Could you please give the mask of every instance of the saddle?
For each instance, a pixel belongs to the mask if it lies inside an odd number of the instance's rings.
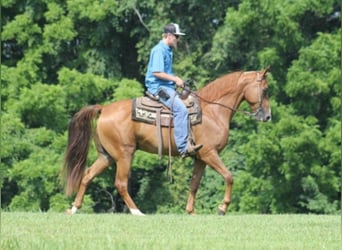
[[[169,109],[160,102],[147,96],[143,96],[145,97],[140,97],[133,99],[132,114],[132,120],[146,123],[155,125],[160,124],[161,127],[174,127],[173,119],[173,115],[170,109]],[[199,104],[198,98],[190,94],[187,99],[183,100],[184,103],[188,109],[190,125],[195,125],[201,123],[202,119],[202,115],[201,108]]]
[[[147,96],[135,98],[132,103],[132,120],[146,123],[155,125],[157,129],[158,145],[158,154],[161,158],[162,154],[162,127],[174,127],[173,116],[172,111],[160,102],[151,96],[147,94]],[[202,113],[198,98],[194,95],[190,95],[183,101],[186,106],[188,110],[189,116],[189,136],[188,140],[192,142],[194,141],[193,135],[191,130],[191,126],[201,123],[202,119]],[[169,147],[169,154],[171,154],[171,147]],[[169,139],[169,146],[170,144],[170,137]]]

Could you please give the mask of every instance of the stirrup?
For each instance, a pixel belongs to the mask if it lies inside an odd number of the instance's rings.
[[[195,156],[199,150],[204,146],[201,144],[196,145],[188,143],[188,146],[185,152],[181,154],[181,158],[185,158],[189,156]]]
[[[189,155],[195,155],[203,146],[202,144],[194,145],[195,144],[189,146],[188,144],[188,147],[186,151],[187,151]]]

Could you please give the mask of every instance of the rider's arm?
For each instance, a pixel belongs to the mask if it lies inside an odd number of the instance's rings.
[[[153,72],[153,75],[158,78],[164,80],[171,81],[175,82],[178,87],[183,87],[184,85],[184,81],[180,78],[176,76],[168,74],[164,72]]]

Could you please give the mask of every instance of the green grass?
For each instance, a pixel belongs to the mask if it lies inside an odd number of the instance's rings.
[[[187,249],[191,250],[206,249],[306,249],[341,249],[341,216],[313,215],[228,215],[224,216],[206,215],[189,216],[185,215],[149,215],[145,217],[138,217],[120,214],[78,214],[71,216],[55,213],[27,213],[1,212],[1,242],[0,249],[4,250],[17,249],[32,249],[36,250],[43,249],[51,250],[56,249],[130,249],[149,249]]]

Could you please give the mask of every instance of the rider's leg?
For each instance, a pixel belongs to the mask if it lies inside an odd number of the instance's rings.
[[[179,97],[177,93],[174,89],[168,88],[161,88],[167,95],[159,94],[161,102],[165,105],[172,110],[174,117],[174,132],[175,142],[177,146],[178,152],[185,157],[185,156],[195,154],[203,145],[192,145],[188,139],[189,130],[188,121],[188,111],[184,103]]]

